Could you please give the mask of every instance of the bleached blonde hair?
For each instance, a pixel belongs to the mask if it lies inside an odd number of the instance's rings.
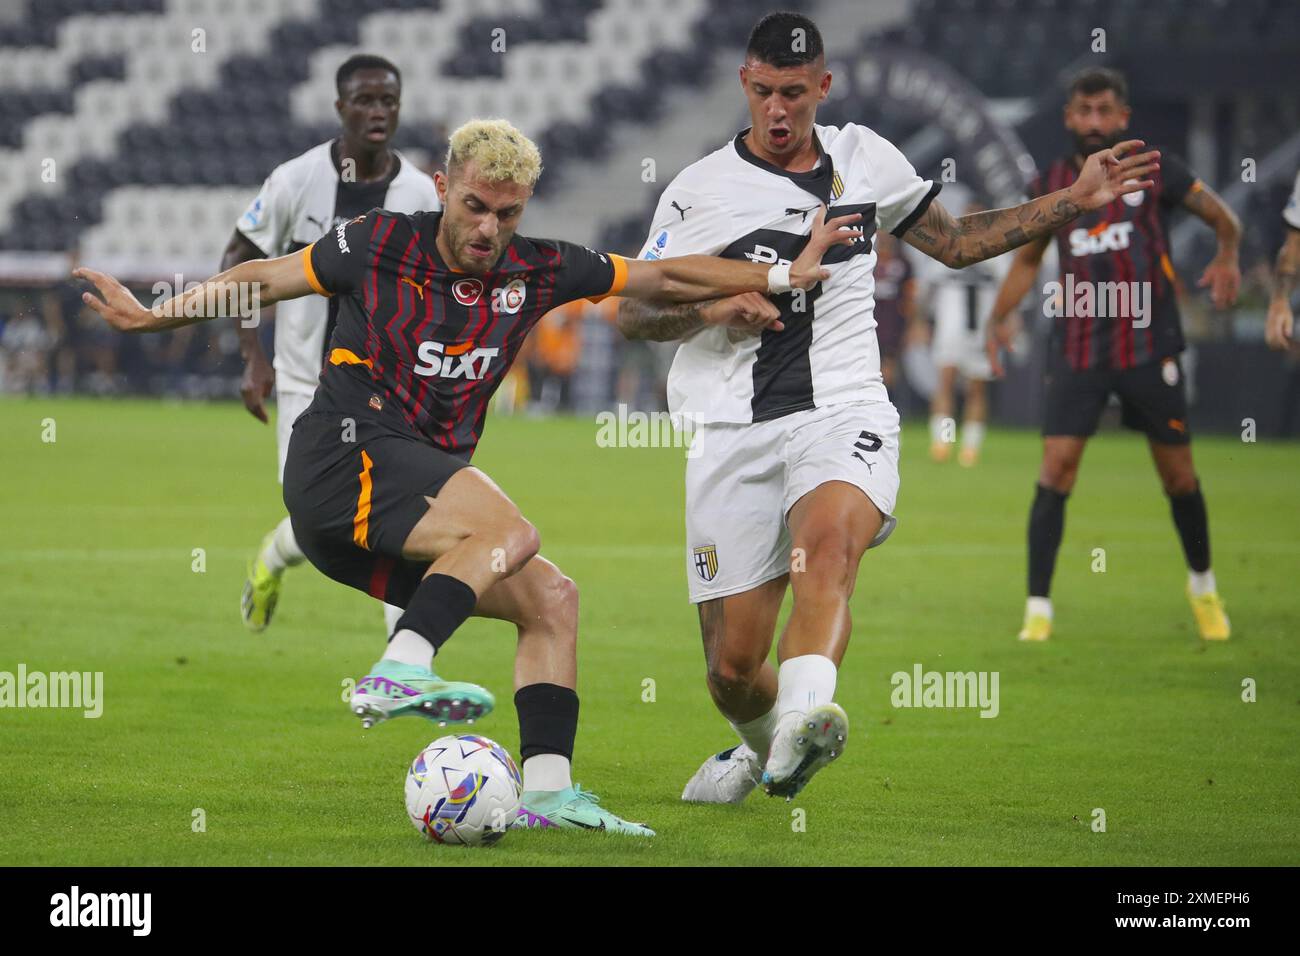
[[[458,127],[450,137],[446,166],[449,174],[471,161],[476,162],[478,175],[492,182],[509,181],[532,187],[536,185],[542,169],[540,151],[531,140],[505,119],[473,119]]]

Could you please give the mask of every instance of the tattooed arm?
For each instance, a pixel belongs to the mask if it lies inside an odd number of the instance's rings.
[[[955,219],[938,201],[931,202],[924,215],[902,236],[910,245],[952,268],[961,268],[1002,254],[1033,240],[1048,236],[1083,213],[1104,206],[1119,196],[1152,187],[1154,182],[1140,178],[1158,168],[1158,151],[1124,156],[1143,143],[1132,139],[1089,156],[1075,182],[1067,188],[1014,207],[980,212]]]
[[[706,325],[705,310],[717,300],[672,305],[622,298],[619,302],[617,321],[619,329],[627,339],[643,339],[663,342],[686,338],[698,331]]]
[[[751,292],[727,298],[672,305],[624,298],[620,300],[617,325],[626,338],[665,342],[684,339],[708,325],[722,325],[759,334],[765,329],[780,331],[785,327],[779,320],[779,310],[765,295]]]
[[[1237,216],[1215,192],[1198,180],[1183,199],[1182,205],[1213,228],[1218,239],[1218,251],[1198,281],[1198,287],[1210,287],[1212,300],[1216,308],[1223,309],[1235,302],[1241,282],[1241,277],[1238,259],[1238,248],[1242,226]]]
[[[1084,211],[1061,190],[1015,207],[984,211],[956,218],[936,200],[932,202],[924,214],[903,236],[909,244],[951,268],[958,269],[995,257],[1037,239],[1051,236],[1054,232],[1080,215]]]
[[[1291,295],[1297,284],[1297,275],[1300,271],[1300,229],[1288,228],[1286,239],[1277,256],[1272,295],[1268,310],[1266,330],[1266,341],[1271,348],[1283,350],[1294,346],[1293,329],[1294,318],[1290,303]]]

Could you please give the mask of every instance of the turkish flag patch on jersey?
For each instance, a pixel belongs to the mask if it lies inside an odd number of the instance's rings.
[[[473,306],[480,300],[483,290],[483,285],[481,280],[471,278],[458,280],[452,284],[452,292],[457,302],[463,306]]]

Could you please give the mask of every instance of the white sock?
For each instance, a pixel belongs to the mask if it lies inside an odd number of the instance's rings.
[[[1193,596],[1199,596],[1217,591],[1214,573],[1210,568],[1203,572],[1189,571],[1189,587]]]
[[[395,635],[398,621],[404,613],[404,609],[384,603],[384,608],[385,630],[386,635],[391,636]]]
[[[984,422],[966,422],[962,429],[962,447],[978,452],[984,438],[986,427]]]
[[[305,556],[299,547],[293,532],[290,519],[286,516],[277,526],[266,546],[260,554],[260,558],[273,575],[279,575],[288,567],[296,566],[305,560]]]
[[[395,634],[383,655],[384,659],[394,661],[411,666],[430,667],[434,656],[434,649],[430,642],[412,630],[405,628]]]
[[[946,443],[946,438],[944,434],[946,424],[949,420],[948,416],[931,415],[930,420],[930,431],[932,442],[937,443]]]
[[[837,667],[831,659],[821,655],[811,654],[792,658],[781,663],[778,672],[778,694],[776,711],[780,717],[792,712],[805,713],[817,706],[831,702],[836,687]]]
[[[1026,617],[1033,616],[1044,616],[1051,620],[1053,615],[1051,599],[1047,597],[1035,596],[1029,596],[1027,599],[1026,610]]]
[[[564,790],[572,786],[570,760],[560,754],[542,753],[531,757],[524,761],[522,768],[524,791],[557,791]]]
[[[730,721],[731,725],[744,744],[758,756],[760,763],[765,763],[769,754],[770,745],[777,723],[777,708],[775,704],[768,712],[750,721],[742,723]]]

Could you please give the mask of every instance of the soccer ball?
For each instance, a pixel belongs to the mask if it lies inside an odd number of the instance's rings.
[[[522,777],[512,757],[502,746],[485,737],[471,734],[445,736],[434,741],[416,756],[406,775],[405,795],[408,814],[414,826],[428,840],[439,843],[469,845],[490,845],[501,839],[516,817],[521,806]]]

